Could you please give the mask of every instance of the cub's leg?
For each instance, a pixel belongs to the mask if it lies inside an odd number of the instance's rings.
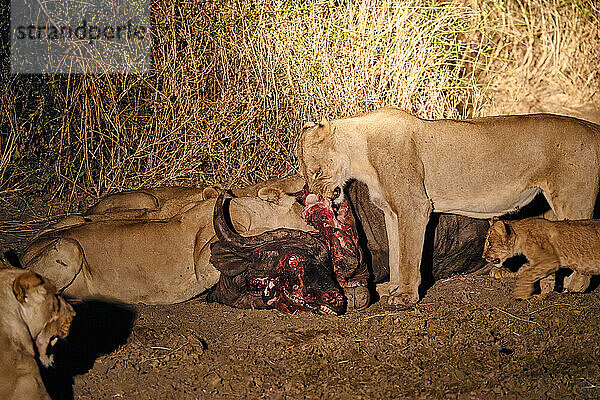
[[[496,265],[492,264],[493,265],[491,269],[490,270],[489,275],[494,279],[510,278],[514,278],[518,276],[518,272],[514,272],[507,268],[500,265]]]
[[[514,297],[518,299],[525,299],[531,297],[534,289],[534,283],[539,280],[557,271],[560,267],[560,263],[558,257],[554,256],[549,256],[525,265],[519,270],[518,276],[514,292]]]
[[[507,268],[500,266],[494,265],[491,269],[489,273],[490,277],[494,279],[513,278],[517,278],[519,275],[519,271],[514,272]],[[554,274],[551,274],[540,280],[540,288],[541,294],[545,294],[549,293],[553,291],[555,286],[555,279]],[[525,268],[525,263],[521,268],[521,269]]]
[[[408,194],[395,197],[397,201],[392,201],[391,206],[395,217],[386,215],[386,226],[393,228],[388,230],[388,235],[390,254],[390,280],[388,305],[397,308],[403,308],[415,304],[419,299],[419,287],[421,280],[420,265],[425,236],[425,232],[432,209],[431,204],[423,189],[412,189],[407,190]]]
[[[585,182],[578,186],[575,182],[567,183],[565,187],[574,187],[578,190],[573,191],[566,190],[558,191],[554,191],[543,188],[543,193],[547,201],[553,210],[557,220],[569,219],[570,220],[589,219],[593,218],[593,214],[596,198],[598,194],[598,179],[590,176]],[[584,292],[589,286],[591,277],[574,272],[564,279],[563,286],[565,290],[572,292]]]
[[[567,291],[577,293],[581,293],[585,291],[589,287],[591,276],[581,274],[575,271],[574,271],[569,275],[564,278],[563,286]]]

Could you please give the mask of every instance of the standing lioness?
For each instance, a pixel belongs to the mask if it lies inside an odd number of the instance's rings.
[[[490,218],[515,211],[529,203],[538,193],[542,192],[558,219],[584,219],[592,217],[600,176],[600,126],[578,119],[553,115],[536,115],[493,117],[468,120],[422,120],[395,108],[383,108],[360,116],[307,126],[303,129],[299,150],[301,169],[311,192],[337,197],[348,180],[355,179],[367,183],[372,201],[384,211],[389,243],[390,270],[389,303],[400,308],[419,301],[418,289],[421,278],[419,269],[426,225],[432,211],[458,214],[479,218]]]

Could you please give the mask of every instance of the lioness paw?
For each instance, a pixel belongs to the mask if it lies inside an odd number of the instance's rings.
[[[358,286],[356,287],[350,287],[344,288],[344,293],[347,299],[347,306],[348,310],[355,310],[359,311],[365,309],[369,305],[370,301],[370,296],[368,288],[363,286]]]
[[[390,287],[389,295],[386,307],[389,308],[399,310],[404,310],[412,308],[419,301],[419,297],[418,292],[400,292],[400,287]]]

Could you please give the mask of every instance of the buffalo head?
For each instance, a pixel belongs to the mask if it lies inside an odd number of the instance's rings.
[[[303,231],[283,228],[269,231],[259,235],[246,237],[239,234],[229,225],[224,212],[224,195],[220,194],[215,204],[213,222],[218,241],[211,245],[211,262],[221,273],[220,281],[209,291],[208,300],[244,308],[275,308],[284,312],[309,311],[321,314],[338,314],[343,311],[344,299],[341,290],[333,278],[331,261],[326,244],[309,233]]]

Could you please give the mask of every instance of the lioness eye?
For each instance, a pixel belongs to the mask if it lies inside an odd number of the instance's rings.
[[[314,175],[314,179],[318,179],[322,174],[322,170],[323,169],[319,168]]]

